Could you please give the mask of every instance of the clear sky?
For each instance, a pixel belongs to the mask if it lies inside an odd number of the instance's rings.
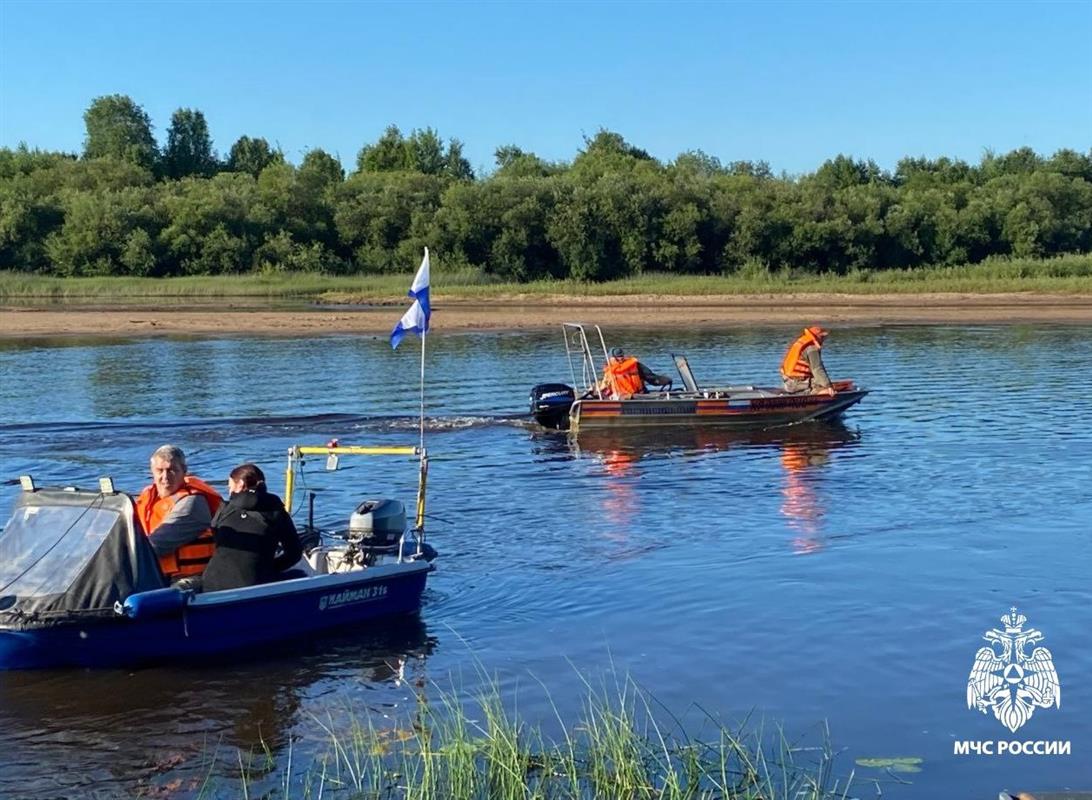
[[[476,171],[491,171],[496,147],[511,143],[549,160],[571,160],[597,129],[609,128],[663,161],[695,148],[726,161],[765,159],[777,171],[806,172],[838,153],[873,159],[888,169],[903,155],[952,156],[976,162],[987,148],[1002,152],[1026,145],[1042,153],[1092,147],[1092,2],[839,3],[549,2],[352,3],[348,2],[73,3],[0,0],[0,145],[79,151],[84,137],[82,113],[94,96],[127,93],[150,114],[161,143],[174,108],[191,107],[205,112],[217,149],[224,154],[239,135],[264,136],[297,163],[307,149],[318,146],[336,154],[350,170],[361,146],[375,141],[392,122],[404,131],[431,126],[444,138],[458,137]]]

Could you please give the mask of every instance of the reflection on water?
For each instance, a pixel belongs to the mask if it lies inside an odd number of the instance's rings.
[[[697,425],[691,428],[637,431],[593,431],[581,433],[579,437],[555,434],[555,442],[563,439],[576,457],[587,456],[601,463],[605,471],[603,486],[603,513],[605,518],[621,527],[634,515],[640,513],[640,460],[659,456],[709,453],[747,447],[777,448],[782,472],[780,487],[783,499],[780,509],[792,534],[791,547],[798,554],[814,553],[823,547],[823,520],[829,499],[824,489],[824,469],[830,464],[833,451],[858,444],[861,434],[841,421],[832,421],[767,430],[742,431]]]
[[[185,785],[204,781],[216,749],[257,754],[286,748],[293,737],[317,741],[315,715],[345,714],[355,702],[391,719],[413,707],[416,692],[427,682],[423,664],[437,643],[417,616],[395,621],[372,633],[326,636],[318,643],[283,646],[234,658],[209,660],[204,665],[131,671],[48,671],[5,674],[0,682],[0,706],[4,723],[5,758],[0,763],[0,788],[21,787],[19,797],[54,797],[66,790],[90,791],[99,787],[111,795],[130,793],[168,772]],[[79,743],[81,774],[39,769],[42,763],[63,762],[74,743]],[[226,776],[237,777],[238,764],[226,757],[219,771]]]
[[[470,694],[489,676],[510,700],[529,685],[547,687],[548,697],[520,696],[520,712],[537,721],[576,718],[584,701],[583,670],[629,672],[672,714],[694,707],[733,724],[754,713],[796,732],[827,722],[847,775],[856,758],[920,756],[924,769],[907,786],[859,766],[856,797],[876,796],[868,777],[882,780],[883,797],[993,797],[1000,788],[1092,786],[1092,652],[1086,635],[1092,623],[1092,458],[1092,405],[1073,389],[1073,368],[1092,359],[1092,331],[1083,328],[979,327],[837,329],[823,353],[829,368],[874,390],[842,423],[754,433],[704,429],[581,433],[578,440],[519,421],[530,386],[568,374],[563,347],[555,333],[458,334],[429,337],[428,445],[430,453],[429,537],[440,553],[417,628],[383,640],[385,626],[292,644],[245,660],[112,673],[0,674],[0,797],[124,796],[181,779],[175,797],[196,797],[187,787],[210,769],[205,753],[219,752],[212,776],[225,781],[238,773],[238,754],[270,748],[274,763],[258,791],[273,790],[278,769],[326,738],[317,720],[345,726],[348,704],[370,709],[394,727],[418,708],[420,688],[453,679]],[[301,443],[403,444],[416,442],[417,354],[376,336],[316,339],[167,340],[65,345],[0,342],[0,513],[7,514],[16,489],[1,482],[29,472],[41,483],[92,485],[101,474],[134,491],[145,485],[148,454],[166,439],[184,447],[194,473],[217,481],[244,459],[280,475],[287,447]],[[1038,711],[1021,738],[1073,741],[1073,758],[956,758],[951,741],[1008,738],[996,722],[966,708],[966,681],[983,633],[1014,604],[1045,633],[1064,691],[1063,708]],[[686,352],[701,374],[772,384],[792,329],[626,332],[627,347],[642,353]],[[328,481],[320,462],[307,475],[321,523],[342,524],[355,504],[366,497],[413,498],[413,471],[361,466]]]
[[[780,462],[784,471],[782,490],[784,500],[780,509],[788,520],[789,527],[798,534],[792,539],[795,552],[803,554],[815,552],[822,547],[822,521],[825,511],[825,497],[820,487],[821,471],[830,461],[830,443],[824,442],[784,442],[781,446]]]

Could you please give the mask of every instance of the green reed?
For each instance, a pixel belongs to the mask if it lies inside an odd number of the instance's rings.
[[[789,741],[780,731],[770,735],[750,725],[732,730],[703,714],[699,732],[690,733],[629,678],[602,688],[588,687],[581,711],[567,726],[558,713],[560,734],[552,737],[503,702],[498,685],[491,682],[464,702],[455,691],[439,692],[437,701],[420,703],[413,718],[393,726],[386,717],[379,726],[372,714],[348,708],[314,721],[323,732],[323,741],[295,741],[282,756],[278,773],[263,780],[255,777],[255,761],[268,766],[268,752],[238,758],[238,781],[230,787],[209,777],[200,797],[349,798],[356,800],[584,800],[599,798],[642,800],[828,800],[848,797],[849,780],[835,780],[830,746],[803,748]],[[300,749],[308,750],[308,763],[301,763]]]

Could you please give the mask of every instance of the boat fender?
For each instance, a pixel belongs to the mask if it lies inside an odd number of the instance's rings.
[[[175,614],[180,612],[186,601],[187,595],[175,588],[171,587],[133,594],[124,601],[123,608],[125,615],[133,619],[144,619]]]

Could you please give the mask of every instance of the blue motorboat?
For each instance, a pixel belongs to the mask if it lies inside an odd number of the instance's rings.
[[[0,537],[0,669],[125,666],[236,650],[418,611],[435,552],[424,540],[424,518],[427,457],[422,448],[327,447],[293,447],[289,452],[285,501],[291,505],[293,478],[307,455],[325,455],[329,469],[344,455],[415,455],[420,465],[415,524],[407,525],[404,505],[392,500],[366,500],[356,507],[347,530],[319,531],[312,517],[303,530],[309,541],[300,563],[276,582],[203,594],[196,580],[167,586],[149,542],[135,522],[131,497],[114,489],[110,479],[101,479],[99,491],[37,488],[28,477]]]

